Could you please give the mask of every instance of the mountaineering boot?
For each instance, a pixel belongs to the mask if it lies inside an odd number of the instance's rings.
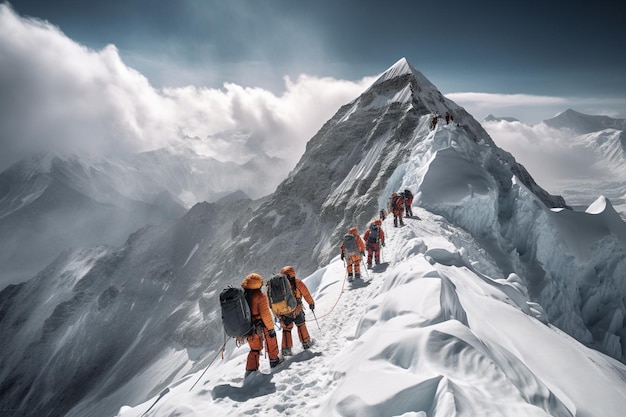
[[[306,350],[310,348],[314,343],[313,339],[309,339],[311,340],[302,343],[303,349]]]
[[[354,280],[360,279],[361,277],[359,273],[355,273],[357,274],[354,274]]]
[[[282,348],[282,355],[285,356],[290,356],[292,355],[292,351],[291,348],[285,347],[286,348]]]
[[[246,370],[245,372],[244,379],[257,372],[258,371],[252,370]]]
[[[274,359],[270,360],[270,367],[273,368],[277,366],[284,361],[284,358],[279,357],[279,358]]]
[[[368,269],[372,269],[372,264],[370,261],[368,264],[367,262],[367,267]],[[378,265],[378,262],[377,263]]]

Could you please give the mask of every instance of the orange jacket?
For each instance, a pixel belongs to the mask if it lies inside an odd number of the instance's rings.
[[[300,280],[301,279],[295,278],[296,288],[295,294],[294,294],[299,304],[301,303],[302,298],[304,298],[308,304],[315,304],[313,299],[307,286]]]
[[[260,289],[256,290],[247,290],[251,291],[250,302],[250,307],[252,319],[253,322],[260,320],[268,330],[274,329],[274,323],[272,314],[269,305],[267,297]]]
[[[404,211],[404,203],[402,197],[395,195],[390,200],[390,211],[392,211],[395,216],[401,215]]]

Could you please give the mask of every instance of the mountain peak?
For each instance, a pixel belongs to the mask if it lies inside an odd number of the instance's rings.
[[[402,75],[409,74],[414,74],[414,69],[407,59],[403,57],[394,64],[389,68],[378,78],[377,83],[385,81],[389,79],[395,78]]]
[[[403,57],[395,63],[380,75],[373,85],[377,85],[393,79],[409,75],[416,79],[418,85],[428,85],[435,89],[436,89],[434,85],[420,72],[412,65],[408,61],[406,58]]]
[[[570,108],[550,119],[544,120],[543,123],[550,127],[558,129],[565,128],[570,129],[579,134],[586,134],[603,130],[608,129],[626,130],[626,119],[615,119],[607,116],[593,115],[589,115],[578,112]]]

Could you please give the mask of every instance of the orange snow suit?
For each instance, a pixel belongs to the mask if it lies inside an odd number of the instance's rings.
[[[348,275],[352,275],[354,273],[354,277],[360,277],[360,264],[362,259],[361,254],[365,254],[365,246],[364,242],[358,233],[358,230],[355,226],[349,229],[348,233],[355,236],[358,253],[350,253],[346,254],[345,247],[344,243],[342,241],[341,248],[341,257],[346,260],[347,270]]]
[[[245,278],[241,285],[246,291],[246,296],[250,307],[252,320],[255,330],[253,334],[247,337],[247,341],[251,349],[248,355],[246,365],[246,371],[255,371],[259,369],[260,352],[263,348],[263,339],[266,343],[266,353],[269,355],[270,365],[279,363],[279,351],[276,336],[270,338],[269,331],[274,329],[274,323],[267,297],[261,290],[263,283],[263,278],[258,274],[252,273]]]
[[[279,273],[287,275],[297,302],[296,308],[291,316],[279,316],[280,322],[283,333],[281,348],[287,348],[291,349],[293,342],[291,332],[294,323],[296,324],[299,341],[306,347],[311,340],[310,335],[306,326],[305,315],[303,309],[302,297],[308,303],[311,309],[314,305],[314,301],[307,286],[295,276],[296,274],[295,269],[291,266],[284,266]]]
[[[381,226],[383,222],[379,219],[378,219],[370,223],[372,224],[376,224],[379,226],[378,235],[378,240],[375,242],[369,242],[370,232],[369,227],[364,234],[363,239],[366,243],[367,253],[368,253],[367,262],[368,267],[371,267],[373,258],[374,258],[377,265],[380,263],[380,247],[385,245],[385,239],[384,232]]]
[[[390,200],[390,209],[394,216],[394,227],[398,227],[398,225],[402,226],[404,225],[403,221],[402,216],[404,212],[404,203],[402,198],[398,194],[394,192]]]

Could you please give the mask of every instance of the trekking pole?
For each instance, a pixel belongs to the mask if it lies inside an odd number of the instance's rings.
[[[314,316],[318,329],[321,330],[320,326],[319,325],[318,320],[317,318],[314,310],[311,310]]]
[[[230,338],[226,340],[222,346],[218,351],[211,361],[204,370],[196,382],[192,385],[189,391],[191,391],[204,375],[209,368],[217,358],[220,353],[224,350],[226,345],[230,339]]]
[[[363,266],[368,279],[370,278],[369,273],[367,269],[367,267],[364,260],[363,259],[362,257],[361,259],[361,263]]]

